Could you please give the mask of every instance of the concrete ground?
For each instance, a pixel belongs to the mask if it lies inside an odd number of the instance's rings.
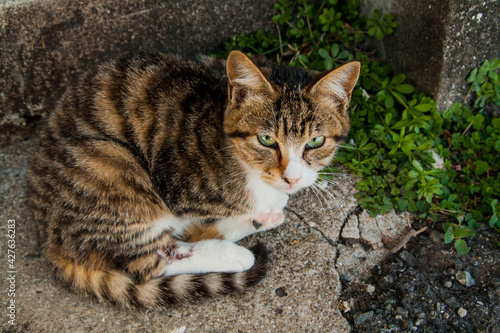
[[[26,173],[28,161],[37,138],[31,138],[0,149],[0,246],[2,255],[0,278],[2,315],[0,326],[3,332],[171,332],[185,326],[185,332],[347,332],[351,329],[339,310],[346,307],[337,301],[341,288],[339,274],[358,281],[388,253],[388,249],[408,231],[404,217],[394,214],[373,218],[356,208],[352,176],[344,175],[337,178],[338,186],[330,185],[327,190],[337,192],[336,196],[311,190],[305,191],[290,200],[285,223],[277,229],[246,238],[242,243],[248,247],[260,240],[272,251],[268,274],[258,285],[241,294],[233,294],[215,299],[200,299],[187,304],[166,307],[161,310],[127,309],[119,308],[67,290],[55,279],[47,260],[41,256],[37,243],[36,228],[27,205],[26,194]],[[15,220],[15,262],[8,262],[7,253],[8,220]],[[15,299],[16,325],[10,325],[7,306]],[[6,279],[15,275],[15,296],[7,294],[13,280]]]

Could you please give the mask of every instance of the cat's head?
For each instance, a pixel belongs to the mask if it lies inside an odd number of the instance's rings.
[[[317,172],[329,163],[335,151],[349,132],[348,110],[351,94],[358,79],[360,68],[360,62],[351,62],[329,72],[319,73],[282,66],[275,66],[258,68],[240,51],[232,51],[227,59],[226,68],[229,82],[228,95],[229,101],[225,116],[225,131],[237,155],[251,172],[259,173],[264,182],[283,192],[292,193],[302,188],[312,185],[317,178]]]

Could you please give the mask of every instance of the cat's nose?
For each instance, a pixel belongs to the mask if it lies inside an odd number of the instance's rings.
[[[300,178],[283,178],[285,181],[286,182],[291,186],[292,186],[300,180]]]

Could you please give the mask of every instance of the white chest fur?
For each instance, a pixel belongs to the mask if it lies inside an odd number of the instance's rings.
[[[253,198],[254,213],[261,214],[265,214],[273,212],[278,212],[282,210],[285,206],[288,200],[288,196],[286,193],[282,192],[267,184],[262,180],[258,172],[250,172],[248,176],[247,190]]]

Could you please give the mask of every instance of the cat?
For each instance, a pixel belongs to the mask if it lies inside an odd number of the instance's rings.
[[[350,98],[359,75],[360,63],[353,61],[331,71],[322,73],[276,65],[258,67],[241,51],[232,51],[226,60],[206,58],[196,61],[150,51],[123,56],[103,64],[86,74],[63,95],[42,133],[28,170],[29,200],[37,223],[42,252],[53,265],[59,278],[72,288],[124,306],[156,307],[201,296],[215,296],[232,291],[240,291],[260,281],[265,275],[268,256],[265,246],[258,244],[249,250],[234,243],[245,236],[277,227],[284,221],[284,209],[289,195],[314,183],[318,170],[327,165],[350,129],[348,113]]]

